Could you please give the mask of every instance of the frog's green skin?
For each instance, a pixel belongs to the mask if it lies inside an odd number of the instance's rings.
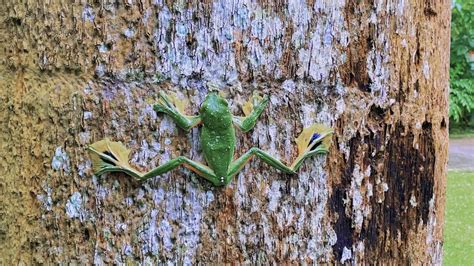
[[[187,116],[181,113],[167,96],[161,91],[160,95],[161,99],[160,103],[154,105],[155,111],[165,113],[171,117],[181,129],[188,130],[202,123],[201,136],[201,146],[208,166],[182,156],[173,159],[160,166],[153,169],[146,173],[141,173],[133,169],[125,169],[126,167],[105,167],[98,174],[109,172],[123,172],[134,177],[139,180],[145,180],[167,172],[181,165],[187,168],[206,179],[216,186],[223,186],[229,183],[232,179],[254,155],[258,157],[270,165],[285,173],[292,174],[300,167],[304,159],[316,154],[326,153],[328,148],[323,145],[318,146],[314,145],[333,132],[322,132],[317,140],[311,143],[311,147],[294,162],[290,167],[258,148],[254,147],[237,159],[233,161],[236,138],[233,124],[245,132],[252,129],[268,102],[268,95],[262,98],[254,94],[254,108],[247,117],[236,117],[231,114],[227,101],[216,92],[209,93],[200,107],[200,113],[196,116]],[[90,148],[94,152],[107,161],[115,161],[110,156]]]

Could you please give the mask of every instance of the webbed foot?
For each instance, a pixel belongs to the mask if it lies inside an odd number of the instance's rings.
[[[252,96],[248,101],[243,104],[242,109],[246,117],[242,117],[234,116],[233,121],[243,132],[247,132],[252,129],[256,125],[256,121],[263,111],[266,105],[268,104],[269,98],[267,95],[262,96],[255,90]]]
[[[242,109],[245,115],[245,116],[249,116],[250,114],[256,110],[263,110],[269,100],[269,96],[267,95],[260,95],[258,91],[254,91],[251,98],[246,102],[243,104]]]
[[[185,130],[189,130],[193,127],[201,123],[201,120],[199,116],[191,116],[185,115],[185,109],[187,105],[188,101],[185,99],[179,99],[176,94],[167,95],[161,91],[159,93],[160,98],[157,103],[153,106],[154,110],[158,113],[165,113],[171,117],[179,127]]]
[[[303,129],[300,135],[295,139],[298,149],[298,156],[294,163],[292,167],[297,169],[304,159],[316,154],[323,154],[328,152],[331,142],[331,137],[333,133],[333,129],[326,126],[322,124],[314,124],[311,126]]]
[[[102,140],[94,143],[88,147],[93,165],[94,175],[101,175],[108,172],[123,172],[128,174],[136,178],[138,178],[143,174],[136,170],[129,164],[128,160],[130,151],[120,142],[115,142],[111,141],[107,138]]]
[[[157,112],[161,112],[169,114],[170,113],[174,113],[178,112],[179,113],[184,114],[184,111],[187,105],[187,100],[183,99],[179,99],[177,95],[173,93],[167,96],[164,92],[160,91],[159,94],[160,98],[158,101],[158,103],[153,106],[155,111]]]

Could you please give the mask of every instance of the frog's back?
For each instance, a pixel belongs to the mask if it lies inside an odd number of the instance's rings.
[[[216,131],[203,126],[201,133],[201,140],[203,153],[208,165],[214,172],[218,177],[226,177],[230,163],[232,163],[235,146],[235,134],[234,129],[235,128],[231,127],[223,131]]]
[[[201,132],[201,143],[204,156],[209,166],[218,177],[226,177],[230,163],[232,163],[235,146],[235,132],[232,121],[232,115],[225,100],[215,93],[214,93],[207,96],[201,107],[200,113],[203,124]]]

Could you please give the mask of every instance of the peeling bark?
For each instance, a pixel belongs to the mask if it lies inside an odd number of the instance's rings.
[[[447,152],[447,115],[450,1],[444,1],[333,1],[107,1],[91,2],[29,1],[8,1],[0,6],[0,117],[0,201],[0,257],[8,263],[58,263],[71,262],[100,264],[138,262],[205,263],[227,262],[288,263],[422,263],[441,264]],[[229,101],[234,114],[242,114],[241,105],[255,89],[271,95],[271,102],[252,132],[237,132],[236,157],[256,145],[288,163],[296,157],[295,138],[304,127],[316,122],[332,125],[336,129],[329,156],[308,159],[296,176],[284,175],[257,160],[250,162],[227,188],[215,188],[183,168],[139,184],[120,174],[94,177],[85,147],[106,136],[122,142],[132,150],[131,162],[139,168],[149,169],[179,155],[202,161],[198,128],[187,133],[177,129],[168,117],[155,114],[152,108],[159,91],[174,92],[190,101],[187,111],[195,114],[206,94],[208,81],[219,84]]]

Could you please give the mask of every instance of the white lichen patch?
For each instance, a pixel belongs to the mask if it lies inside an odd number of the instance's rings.
[[[281,196],[280,189],[280,183],[277,181],[273,181],[269,190],[270,191],[265,191],[267,192],[269,196],[269,200],[268,207],[269,211],[275,211],[279,205],[280,204],[279,200]]]
[[[285,80],[282,84],[282,88],[290,93],[293,93],[295,90],[295,82],[292,80]]]
[[[132,38],[135,34],[135,30],[132,28],[126,28],[123,33],[125,37],[130,38]]]
[[[430,77],[430,69],[429,64],[427,60],[426,60],[424,61],[423,62],[423,74],[426,79],[429,79]]]
[[[154,139],[151,146],[147,141],[148,140],[143,139],[140,146],[139,150],[132,155],[131,162],[133,163],[141,166],[145,168],[145,167],[149,168],[154,166],[154,164],[150,162],[157,157],[158,153],[162,152],[161,151],[161,147]]]
[[[51,211],[53,206],[52,197],[52,189],[46,181],[43,181],[41,186],[43,190],[46,194],[43,194],[37,195],[37,199],[41,202],[44,209],[48,211]]]
[[[336,107],[337,115],[340,115],[345,111],[346,107],[345,103],[343,98],[340,98],[336,103]]]
[[[214,199],[214,194],[210,191],[203,191],[198,189],[191,183],[186,183],[186,194],[172,190],[167,191],[161,188],[143,190],[143,198],[148,193],[152,193],[154,203],[156,207],[164,206],[165,212],[161,213],[156,209],[152,209],[148,217],[144,220],[142,228],[140,229],[139,237],[142,243],[141,247],[143,254],[157,255],[161,251],[172,253],[177,252],[182,256],[184,263],[188,265],[193,262],[194,254],[199,244],[202,219],[204,210],[211,204]],[[177,251],[173,248],[177,246],[187,247]],[[171,221],[179,221],[178,226]]]
[[[126,256],[131,256],[133,255],[133,251],[131,245],[128,243],[127,243],[123,245],[122,248],[122,253]]]
[[[98,63],[95,68],[95,73],[98,77],[102,77],[104,76],[106,72],[106,68],[104,64]]]
[[[278,130],[276,125],[271,125],[269,126],[268,127],[268,134],[271,140],[273,140],[277,139],[278,135]],[[276,148],[275,141],[271,141],[269,144],[269,150],[273,151],[277,149]],[[273,157],[279,160],[280,160],[280,158],[279,153],[275,153],[274,155],[273,153]]]
[[[363,180],[371,175],[371,167],[369,166],[363,171],[360,166],[361,165],[356,164],[353,171],[352,175],[351,188],[349,195],[352,199],[352,211],[353,223],[357,232],[361,231],[364,218],[370,214],[370,205],[366,203],[372,195],[372,188],[370,187],[366,190],[362,190]]]
[[[368,199],[373,196],[373,185],[371,183],[367,183],[367,197]]]
[[[355,181],[357,185],[358,186],[360,187],[362,183],[363,177],[364,179],[364,174],[362,173],[359,165],[357,164],[356,164],[353,171],[353,176]]]
[[[416,207],[418,204],[416,200],[416,199],[415,195],[412,194],[409,201],[411,206],[414,207]]]
[[[352,257],[352,252],[350,248],[349,250],[346,246],[345,248],[344,246],[343,251],[340,262],[343,263],[347,262],[346,261],[351,259]]]
[[[370,50],[367,56],[367,72],[369,77],[372,82],[370,86],[371,93],[374,98],[373,102],[378,105],[383,106],[387,101],[387,97],[389,93],[388,89],[390,88],[389,81],[389,76],[388,65],[390,62],[390,40],[388,36],[382,32],[381,34],[377,34],[377,36],[374,40],[376,48]],[[377,6],[371,14],[369,23],[374,24],[374,27],[388,27],[390,22],[388,19],[381,19],[384,17],[380,14],[386,11],[383,10],[382,4],[378,4]]]
[[[62,150],[64,149],[60,146],[56,148],[55,153],[53,157],[51,165],[53,169],[57,171],[62,170],[66,173],[69,173],[70,169],[70,164],[69,157],[65,150]]]
[[[74,192],[68,200],[66,204],[65,209],[67,216],[72,219],[73,218],[78,218],[82,221],[84,221],[87,216],[87,212],[83,208],[83,203],[87,201],[87,198],[83,198],[83,196],[78,192]]]
[[[429,212],[427,228],[426,245],[427,243],[430,248],[431,246],[431,244],[434,238],[434,231],[436,227],[437,219],[436,220],[435,205],[435,196],[434,194],[432,198],[429,202]]]
[[[97,50],[98,48],[99,53],[105,53],[109,51],[109,48],[103,43],[99,45],[97,45]]]
[[[90,144],[91,141],[90,132],[86,131],[87,132],[81,132],[77,135],[79,135],[79,140],[81,144],[85,145]]]
[[[156,121],[157,117],[157,114],[153,108],[153,105],[151,104],[147,104],[145,107],[140,110],[141,111],[139,116],[138,117],[138,121],[139,125],[144,125],[146,121]]]
[[[87,111],[85,112],[84,112],[83,116],[84,120],[88,120],[92,118],[92,112]]]
[[[159,132],[161,134],[172,134],[175,132],[176,128],[176,126],[172,119],[167,116],[163,116],[161,122],[160,121]]]
[[[92,182],[95,187],[95,196],[97,199],[98,200],[103,200],[110,194],[110,190],[104,186],[103,186],[99,183],[97,179],[98,179],[96,175],[92,176]],[[107,178],[107,174],[101,176],[102,179],[106,179]]]
[[[90,160],[86,160],[85,162],[78,163],[77,167],[78,175],[82,177],[84,177],[86,172],[87,171],[92,168],[92,164]]]
[[[95,12],[91,6],[87,5],[85,5],[84,9],[83,7],[82,17],[83,21],[89,22],[93,22],[95,17]]]
[[[156,209],[152,209],[150,213],[150,217],[145,220],[146,224],[146,228],[142,231],[141,236],[141,237],[144,242],[142,246],[142,250],[145,254],[158,255],[159,247],[159,237],[157,229],[157,218],[158,212]],[[164,239],[165,242],[168,239]],[[165,237],[164,234],[163,237]]]
[[[362,227],[363,219],[363,199],[361,193],[359,189],[355,189],[353,192],[352,198],[353,216],[354,220],[353,221],[357,230],[360,231]]]

